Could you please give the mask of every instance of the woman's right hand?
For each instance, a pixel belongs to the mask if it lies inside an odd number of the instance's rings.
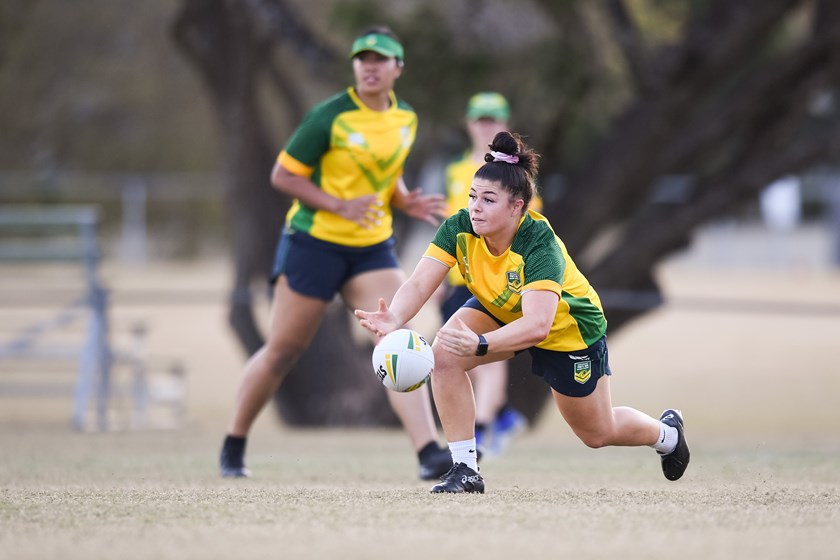
[[[345,219],[356,223],[366,229],[370,229],[379,224],[385,214],[382,208],[382,201],[374,194],[370,194],[351,199],[340,199],[338,207],[335,213]]]
[[[384,299],[380,298],[378,310],[372,312],[356,309],[353,314],[360,320],[360,325],[367,329],[378,337],[383,337],[401,326],[394,315],[387,306]]]

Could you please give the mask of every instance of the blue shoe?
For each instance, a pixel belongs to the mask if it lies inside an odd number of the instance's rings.
[[[481,448],[485,447],[489,440],[488,433],[490,430],[487,428],[479,429],[478,426],[475,430],[475,435],[476,443],[477,447]]]
[[[514,409],[509,407],[504,407],[497,416],[493,424],[493,436],[489,448],[494,455],[501,454],[507,446],[512,438],[526,428],[528,424],[527,418],[522,414]]]
[[[488,433],[492,430],[486,427],[481,429],[477,428],[475,429],[476,449],[476,453],[477,461],[480,462],[487,452],[487,444],[490,438]]]

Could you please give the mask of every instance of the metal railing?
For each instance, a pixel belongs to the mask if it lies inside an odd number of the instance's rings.
[[[19,329],[9,340],[0,341],[0,361],[42,357],[57,353],[78,356],[78,374],[75,382],[72,419],[73,426],[80,430],[84,428],[90,400],[94,399],[96,425],[99,430],[107,430],[112,354],[108,336],[108,296],[98,276],[99,252],[97,237],[99,213],[95,206],[32,207],[28,206],[8,206],[0,208],[0,262],[34,262],[57,261],[79,263],[83,269],[84,287],[81,295],[52,316]],[[45,346],[40,342],[49,332],[75,322],[85,322],[81,343],[60,348]],[[46,394],[55,393],[55,387],[41,387]]]

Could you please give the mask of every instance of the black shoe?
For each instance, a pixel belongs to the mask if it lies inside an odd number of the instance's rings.
[[[227,436],[223,444],[220,456],[220,472],[223,477],[241,478],[250,477],[251,471],[245,467],[244,460],[245,438],[240,438],[232,436]]]
[[[660,421],[669,426],[673,427],[677,430],[678,440],[675,448],[671,453],[660,455],[663,474],[669,481],[676,481],[683,475],[690,461],[690,454],[688,446],[685,439],[683,419],[679,410],[673,409],[667,409],[661,414]]]
[[[451,453],[448,448],[443,448],[438,447],[437,443],[430,444],[420,453],[419,476],[420,480],[433,480],[438,479],[449,471],[452,466],[452,462]]]
[[[481,475],[463,463],[455,463],[449,471],[441,477],[441,483],[437,484],[431,489],[431,493],[484,493],[485,487],[484,481]]]

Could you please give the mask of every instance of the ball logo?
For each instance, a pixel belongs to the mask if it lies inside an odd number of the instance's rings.
[[[398,355],[394,354],[385,354],[385,365],[387,369],[387,374],[393,384],[396,385],[397,383],[396,375],[397,367]]]
[[[409,331],[408,349],[416,350],[417,351],[421,351],[422,349],[421,343],[426,346],[428,346],[428,344],[422,336],[413,331]]]

